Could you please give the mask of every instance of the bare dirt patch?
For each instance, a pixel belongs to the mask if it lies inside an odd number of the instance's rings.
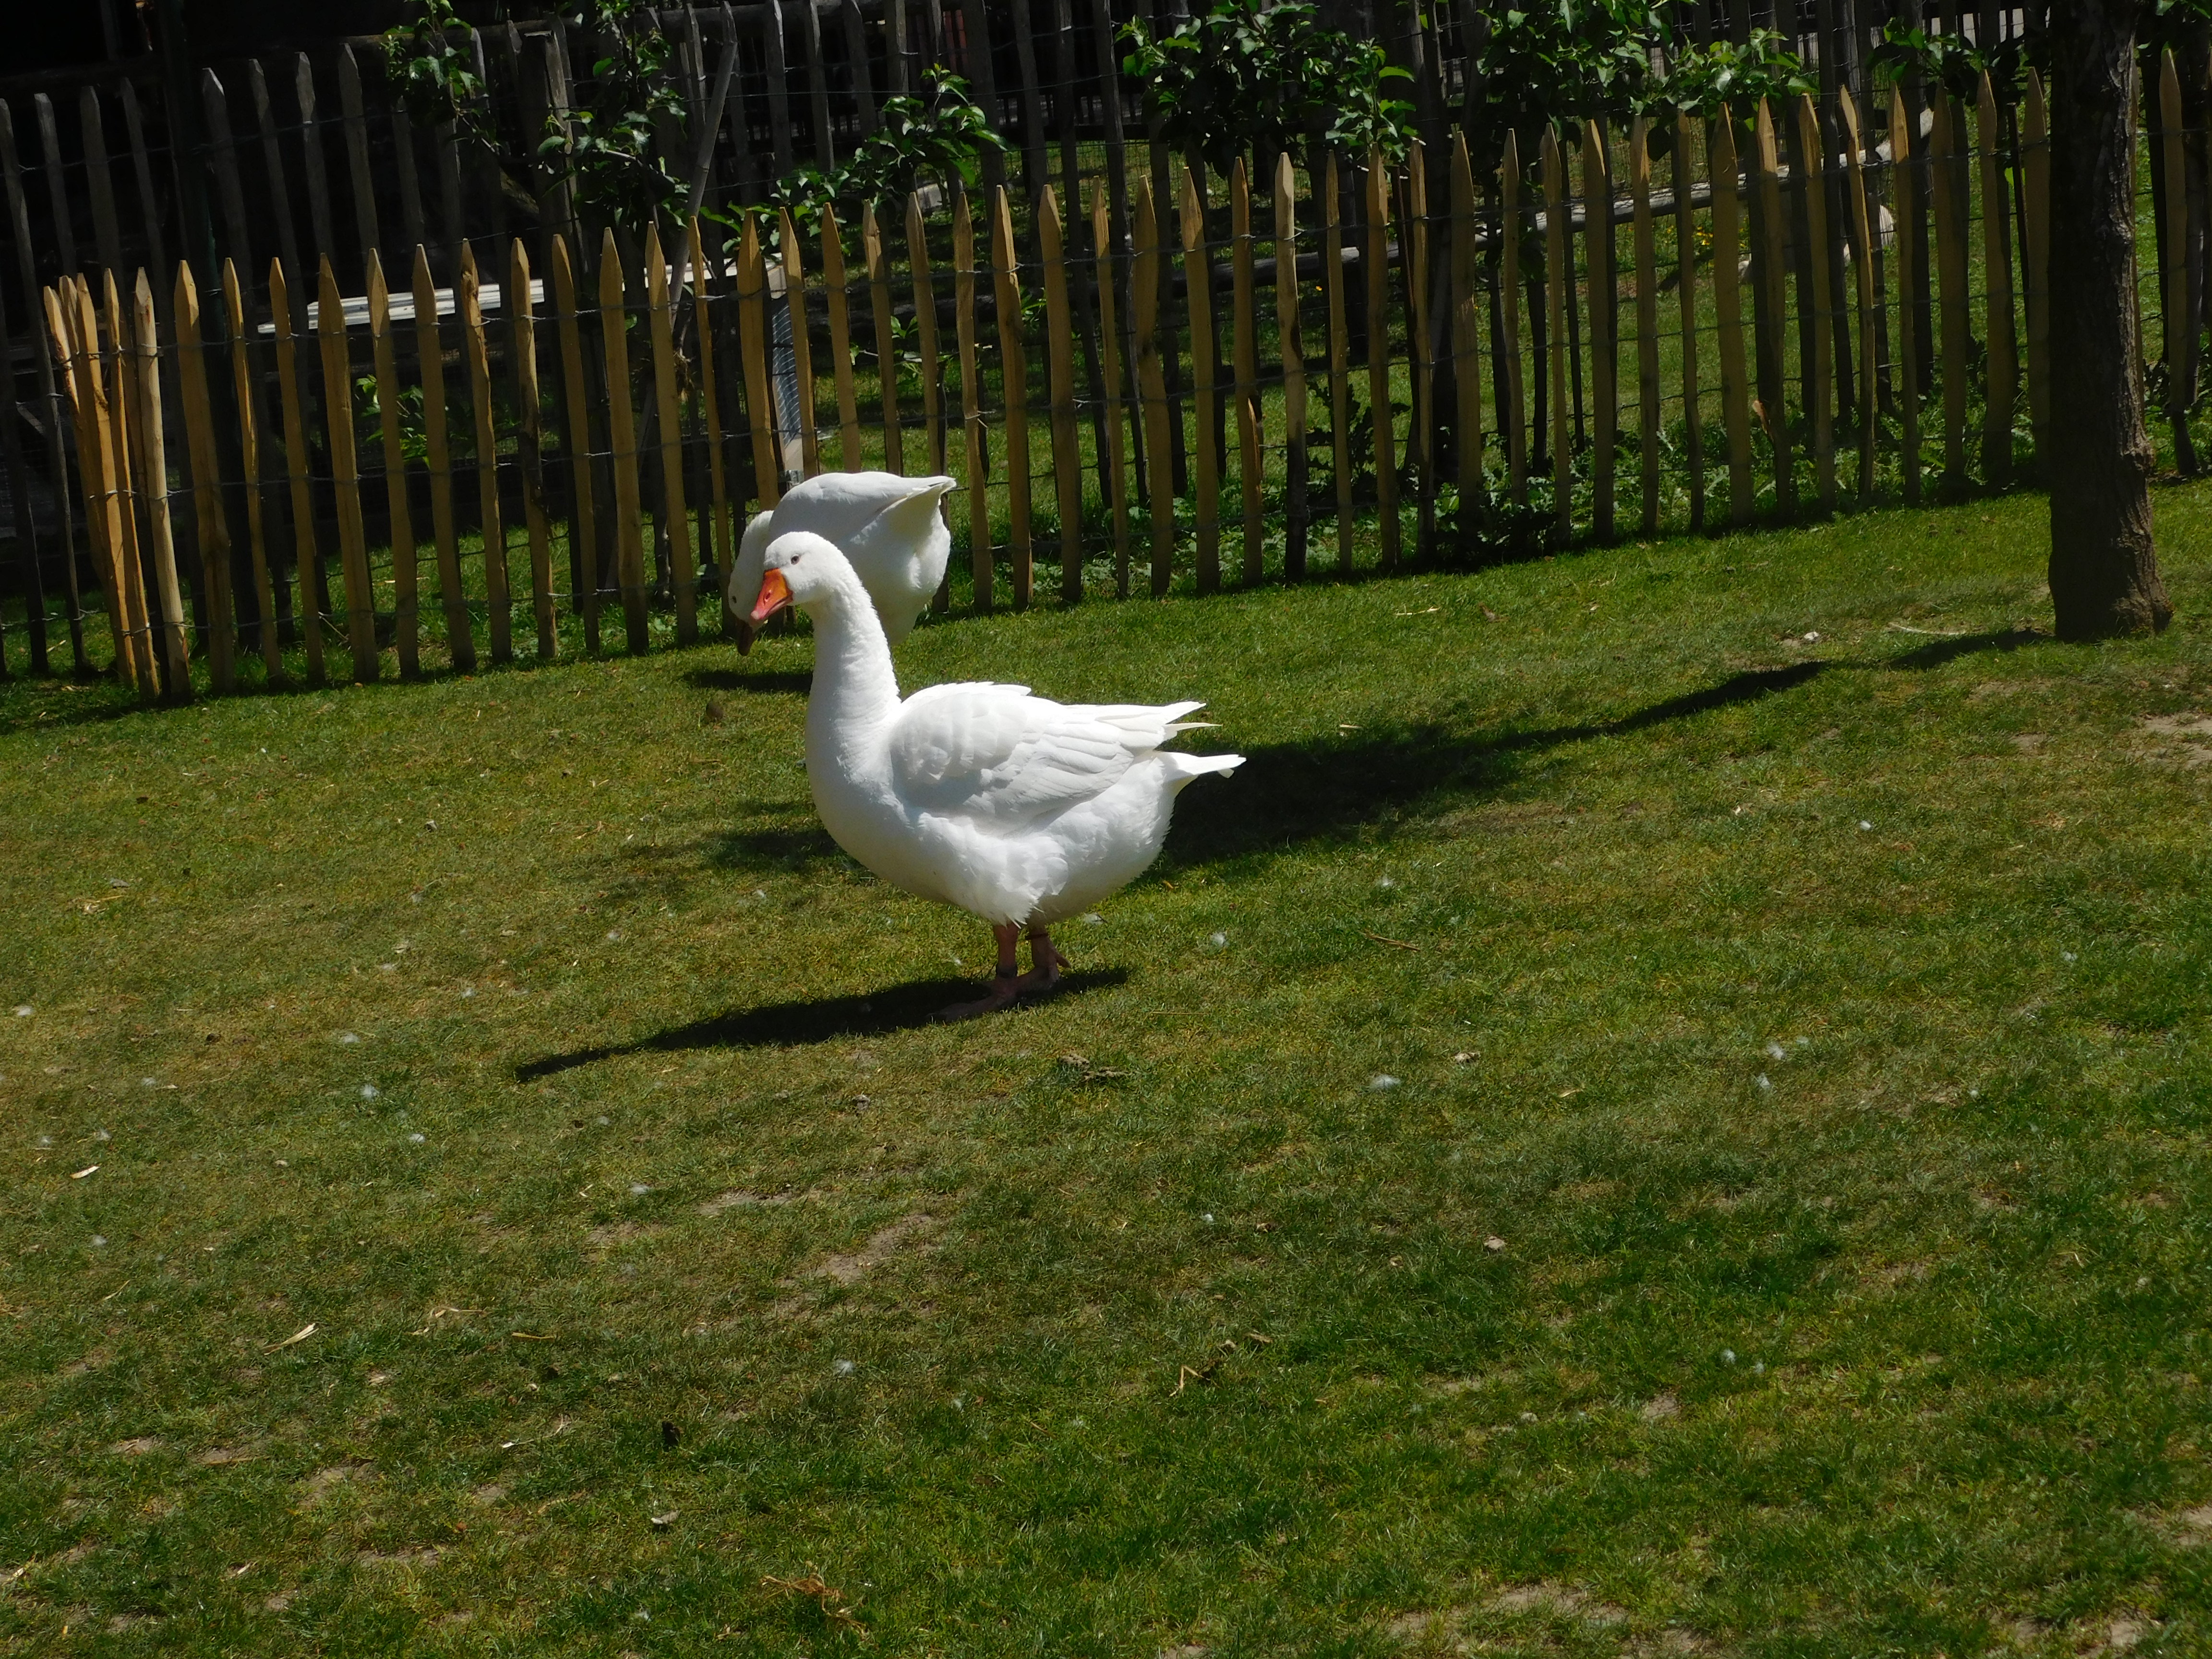
[[[1557,1619],[1574,1619],[1590,1625],[1608,1627],[1627,1623],[1629,1614],[1625,1608],[1592,1598],[1584,1592],[1571,1586],[1540,1582],[1530,1584],[1510,1586],[1496,1594],[1488,1603],[1488,1611],[1510,1615],[1540,1614]]]
[[[935,1219],[926,1212],[915,1212],[877,1231],[856,1252],[830,1256],[808,1272],[807,1278],[829,1278],[843,1285],[855,1283],[878,1267],[892,1259],[908,1242],[925,1236],[936,1228]]]
[[[301,1482],[301,1502],[304,1504],[312,1504],[320,1501],[339,1486],[369,1477],[369,1466],[364,1463],[331,1465],[315,1472]]]
[[[2152,744],[2148,757],[2192,769],[2212,763],[2212,716],[2182,714],[2143,717],[2137,728]]]

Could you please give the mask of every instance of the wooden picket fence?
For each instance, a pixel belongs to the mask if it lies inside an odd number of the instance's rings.
[[[625,250],[611,229],[593,249],[514,240],[495,273],[465,248],[458,283],[441,288],[421,245],[389,276],[373,252],[364,295],[344,295],[327,257],[313,273],[271,262],[268,324],[252,325],[246,272],[46,288],[43,331],[69,414],[76,492],[119,672],[149,699],[210,687],[399,675],[513,660],[520,623],[540,660],[600,645],[610,617],[633,653],[711,629],[744,517],[826,465],[953,474],[950,514],[965,551],[938,608],[1031,604],[1040,562],[1062,599],[1259,582],[1803,514],[2009,483],[2048,441],[2046,118],[2033,76],[2020,108],[1934,99],[1923,143],[1900,94],[1869,124],[1841,89],[1834,142],[1812,100],[1732,118],[1544,130],[1481,161],[1456,137],[1442,160],[1279,156],[1269,179],[1129,167],[1130,234],[1117,237],[1103,180],[1068,211],[1054,192],[923,198],[810,232],[751,213]],[[2166,270],[2168,376],[2186,375],[2198,325],[2177,218]]]

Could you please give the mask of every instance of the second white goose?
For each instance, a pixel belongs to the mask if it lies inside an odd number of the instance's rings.
[[[895,647],[908,635],[945,578],[951,538],[938,504],[957,483],[946,476],[910,477],[883,471],[825,472],[793,486],[773,509],[756,515],[744,532],[726,593],[741,653],[749,653],[758,629],[748,615],[761,585],[767,548],[775,538],[798,530],[820,535],[842,550],[877,611],[889,643]]]

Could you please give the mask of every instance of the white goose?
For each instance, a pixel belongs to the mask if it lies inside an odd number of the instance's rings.
[[[1235,769],[1241,755],[1194,756],[1160,748],[1202,704],[1189,701],[1160,707],[1055,704],[1018,685],[973,683],[932,685],[902,701],[883,627],[850,561],[826,538],[803,532],[777,536],[767,550],[752,620],[757,626],[787,605],[805,611],[816,632],[816,665],[806,717],[806,769],[822,823],[844,851],[895,887],[968,910],[991,926],[997,945],[996,977],[984,999],[945,1010],[940,1018],[981,1014],[1055,984],[1066,961],[1048,939],[1048,926],[1096,904],[1145,871],[1162,848],[1176,793],[1196,777]],[[1031,970],[1018,974],[1017,945],[1025,927],[1031,943]]]
[[[768,546],[776,537],[795,531],[811,532],[834,543],[845,553],[876,608],[890,644],[895,647],[907,636],[943,581],[951,539],[938,504],[957,483],[949,477],[910,477],[883,471],[825,472],[793,485],[773,509],[756,514],[744,532],[726,591],[741,654],[750,653],[758,628],[747,616],[761,583]]]

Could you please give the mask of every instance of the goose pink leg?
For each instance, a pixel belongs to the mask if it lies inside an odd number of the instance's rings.
[[[968,1019],[1001,1010],[1024,997],[1053,989],[1068,963],[1042,927],[1030,928],[1032,966],[1028,973],[1018,972],[1018,949],[1023,929],[1019,924],[994,925],[992,929],[996,946],[996,971],[988,994],[974,1001],[950,1006],[933,1017],[940,1024]]]

